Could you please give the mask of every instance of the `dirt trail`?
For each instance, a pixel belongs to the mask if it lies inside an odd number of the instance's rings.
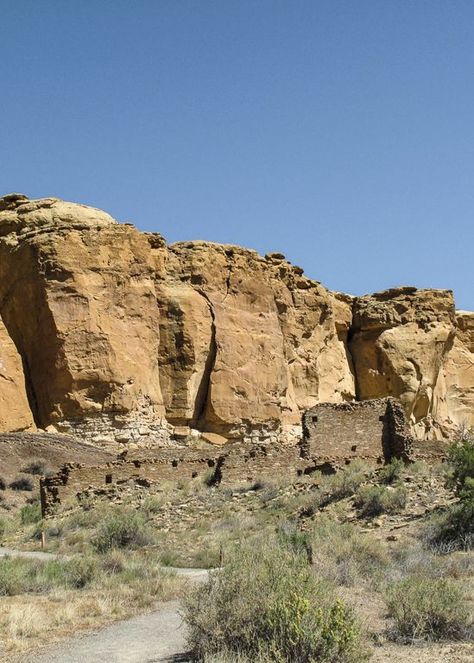
[[[154,612],[118,622],[97,631],[85,633],[57,644],[41,652],[33,653],[22,659],[28,663],[98,663],[103,661],[109,663],[158,663],[187,662],[188,658],[185,653],[186,645],[186,630],[179,613],[179,603],[174,601],[160,604]],[[208,571],[204,569],[163,567],[163,571],[168,571],[193,582],[201,582],[207,579]],[[21,551],[0,547],[0,557],[19,557],[42,560],[55,559],[56,555],[44,552]]]
[[[0,546],[0,557],[19,557],[33,559],[37,559],[47,561],[47,560],[56,559],[58,556],[54,554],[45,552],[37,551],[21,551],[3,547]],[[63,559],[68,557],[62,556]]]
[[[113,624],[97,632],[82,635],[54,646],[43,653],[35,653],[25,660],[29,663],[143,663],[186,662],[190,659],[185,655],[186,645],[186,631],[178,611],[179,607],[178,601],[161,604],[157,611]]]

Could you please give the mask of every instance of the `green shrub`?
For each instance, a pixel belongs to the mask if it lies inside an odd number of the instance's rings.
[[[29,477],[18,476],[8,485],[12,490],[21,491],[33,491],[33,483]]]
[[[357,494],[355,500],[355,505],[360,511],[361,517],[374,517],[383,513],[395,513],[405,508],[407,499],[407,490],[403,487],[398,487],[393,489],[389,489],[384,486],[375,485],[362,487]]]
[[[121,512],[113,514],[101,524],[95,536],[92,541],[92,545],[98,552],[103,553],[115,548],[138,548],[152,543],[152,537],[143,517],[141,514],[132,512]]]
[[[447,480],[447,485],[453,489],[459,498],[459,502],[449,507],[443,512],[434,516],[423,533],[424,539],[428,546],[436,549],[440,552],[450,552],[454,550],[467,550],[474,547],[474,438],[467,436],[450,446],[448,453],[448,463],[450,470]]]
[[[474,438],[467,437],[458,442],[450,446],[448,453],[448,461],[451,471],[451,475],[448,480],[448,485],[453,488],[458,496],[462,499],[474,500]]]
[[[0,560],[0,596],[10,596],[27,593],[48,593],[58,588],[66,588],[79,589],[90,585],[98,575],[100,569],[96,560],[91,557],[76,557],[69,560],[56,559],[47,561],[5,557]]]
[[[21,508],[20,513],[20,520],[22,525],[27,525],[36,523],[41,520],[41,508],[39,504],[27,504]]]
[[[320,481],[319,491],[315,495],[311,495],[303,509],[303,515],[310,516],[314,515],[318,510],[330,504],[351,496],[355,494],[360,486],[366,478],[367,467],[364,464],[355,462],[344,469],[329,475],[323,475]]]
[[[243,546],[229,556],[223,569],[212,572],[208,581],[190,592],[184,602],[183,614],[189,628],[189,643],[199,660],[225,652],[245,656],[254,661],[263,659],[280,663],[289,662],[354,663],[365,659],[358,628],[352,611],[334,596],[332,589],[316,577],[308,564],[305,556],[273,542]]]
[[[379,473],[379,479],[381,483],[387,484],[391,484],[395,483],[399,481],[405,468],[405,464],[403,460],[398,458],[393,457],[389,463],[385,465]]]
[[[82,555],[73,558],[66,563],[64,569],[65,585],[75,589],[81,589],[93,583],[100,571],[97,559],[91,556],[83,556]]]
[[[467,608],[465,595],[453,581],[445,578],[436,579],[416,576],[412,576],[392,585],[388,589],[386,599],[389,614],[394,620],[395,624],[393,637],[412,641],[418,639],[434,640],[449,639],[461,639],[467,636],[469,625],[469,613]]]
[[[5,557],[0,559],[0,596],[12,596],[23,592],[25,588],[30,586],[29,579],[30,575],[30,567],[29,560]]]
[[[148,495],[143,501],[140,508],[143,513],[148,517],[155,514],[159,513],[163,506],[163,497],[156,495]]]
[[[427,546],[442,553],[446,553],[458,550],[469,550],[474,548],[474,500],[464,499],[458,503],[450,506],[443,512],[435,514],[424,529],[422,533],[422,538]]]

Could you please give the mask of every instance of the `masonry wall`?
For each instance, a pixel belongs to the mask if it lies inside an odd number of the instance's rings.
[[[299,446],[289,446],[278,444],[267,445],[259,444],[248,446],[236,443],[222,459],[219,469],[220,475],[220,483],[224,485],[237,485],[241,483],[254,482],[260,480],[272,480],[280,478],[295,478],[304,471],[304,467],[308,464],[301,457],[301,451]]]
[[[187,480],[218,471],[219,462],[219,453],[196,451],[185,449],[180,451],[161,449],[154,458],[132,459],[123,459],[97,466],[89,466],[77,464],[67,464],[55,475],[41,479],[40,486],[40,494],[43,515],[48,515],[56,505],[77,497],[78,494],[90,487],[98,488],[130,481],[157,483],[162,482]]]
[[[236,443],[214,450],[195,450],[184,447],[169,449],[143,449],[137,458],[125,455],[118,460],[94,467],[77,464],[66,464],[57,475],[41,479],[41,500],[43,512],[46,516],[58,504],[75,497],[88,488],[100,489],[115,484],[132,481],[143,484],[187,480],[208,474],[211,481],[228,485],[283,478],[291,480],[299,475],[327,465],[337,467],[358,459],[381,463],[395,456],[407,459],[410,454],[412,439],[409,435],[402,407],[396,399],[388,398],[359,402],[317,405],[303,414],[303,437],[299,445],[293,446],[276,443]]]
[[[303,414],[303,438],[301,446],[303,457],[321,463],[345,463],[358,459],[381,463],[390,460],[391,456],[405,457],[409,455],[412,442],[401,406],[395,399],[388,398],[335,404],[318,404]]]

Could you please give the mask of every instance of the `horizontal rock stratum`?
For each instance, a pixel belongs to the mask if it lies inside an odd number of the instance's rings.
[[[31,200],[19,193],[0,198],[0,430],[9,431],[54,427],[58,431],[79,433],[94,441],[150,440],[158,445],[175,432],[181,436],[213,433],[215,438],[292,440],[298,434],[302,411],[320,402],[338,402],[392,396],[400,398],[413,430],[419,438],[444,437],[458,425],[474,425],[474,313],[455,311],[452,291],[403,287],[359,298],[329,291],[276,253],[263,257],[254,251],[235,246],[196,241],[168,245],[159,233],[140,233],[132,224],[121,224],[101,210],[52,198]]]

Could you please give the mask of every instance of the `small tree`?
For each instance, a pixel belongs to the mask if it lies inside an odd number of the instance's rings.
[[[449,487],[452,487],[461,500],[474,500],[474,437],[467,434],[461,441],[453,444],[448,451],[448,461],[451,467],[452,473],[448,480]]]

